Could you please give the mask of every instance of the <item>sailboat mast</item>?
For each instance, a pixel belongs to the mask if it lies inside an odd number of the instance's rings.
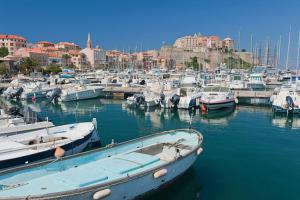
[[[269,38],[268,36],[266,41],[265,56],[265,65],[268,66],[269,64]]]
[[[299,60],[300,46],[300,30],[298,33],[298,42],[297,57],[296,72],[297,73],[299,69]]]
[[[278,45],[278,50],[277,57],[276,66],[277,68],[280,64],[281,58],[281,49],[282,37],[280,34]]]
[[[254,61],[254,57],[253,53],[254,55],[253,48],[253,36],[251,33],[251,51],[252,59],[251,63],[252,61],[251,66],[252,68],[254,64],[253,65]]]
[[[286,72],[288,69],[289,59],[290,47],[291,33],[291,25],[290,28],[288,40],[287,56],[286,59]]]

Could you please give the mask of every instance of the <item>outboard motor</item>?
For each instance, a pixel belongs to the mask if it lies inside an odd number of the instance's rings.
[[[140,85],[145,85],[146,83],[145,79],[144,81],[143,79],[140,83]]]
[[[165,97],[164,93],[161,93],[160,96],[160,102],[163,103],[165,102]]]
[[[171,98],[170,100],[174,106],[177,106],[178,105],[180,100],[180,96],[176,94],[174,94]]]
[[[196,106],[196,99],[191,99],[189,103],[189,109],[197,107]]]
[[[141,105],[144,103],[145,103],[145,97],[142,95],[137,95],[135,99],[136,100],[136,104],[140,106]]]
[[[288,110],[293,110],[294,104],[293,100],[291,96],[286,96],[286,101],[288,108]]]
[[[9,108],[8,110],[8,114],[14,116],[20,116],[20,109],[14,106],[14,107]]]
[[[14,92],[12,92],[10,97],[13,98],[19,99],[19,98],[21,95],[23,91],[23,88],[21,87],[17,88],[16,88]]]
[[[56,100],[55,101],[60,97],[61,93],[62,92],[60,88],[54,88],[53,90],[48,92],[46,95],[49,100],[50,101]]]

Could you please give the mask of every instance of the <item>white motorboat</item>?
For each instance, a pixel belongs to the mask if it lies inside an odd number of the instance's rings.
[[[285,85],[280,88],[279,91],[277,91],[275,90],[273,95],[271,96],[270,100],[272,104],[272,108],[273,112],[278,113],[286,113],[287,115],[291,113],[294,114],[300,114],[300,90],[299,90],[291,85]]]
[[[17,133],[21,133],[47,128],[54,126],[53,123],[48,121],[48,120],[39,122],[36,120],[32,123],[26,123],[26,121],[24,118],[11,116],[5,113],[3,109],[0,109],[0,114],[1,112],[0,119],[0,136],[3,136],[8,134]]]
[[[96,120],[93,120],[93,122],[88,122],[58,126],[27,132],[15,132],[8,134],[0,135],[0,169],[26,164],[38,161],[43,159],[54,158],[57,149],[59,149],[61,156],[65,155],[69,155],[81,152],[85,148],[92,142],[97,142],[98,138],[97,133]]]
[[[160,103],[161,107],[164,108],[174,108],[174,107],[182,109],[191,109],[191,108],[199,106],[201,94],[198,88],[194,87],[182,87],[180,88],[179,88],[175,91],[165,92],[161,94]]]
[[[153,92],[149,92],[149,91],[147,92],[143,92],[143,94],[136,94],[132,96],[127,98],[127,104],[131,106],[146,107],[151,107],[158,106],[159,104],[160,97]]]
[[[229,88],[235,90],[242,90],[247,89],[247,87],[244,79],[243,74],[233,74],[232,76],[231,74],[231,79],[229,83]]]
[[[66,101],[75,101],[79,100],[90,99],[100,97],[101,94],[104,87],[100,86],[82,85],[77,85],[77,84],[73,86],[75,87],[70,87],[66,89],[63,89],[58,100],[61,101],[65,102]]]
[[[263,79],[263,74],[261,73],[252,73],[254,74],[250,74],[249,80],[247,84],[247,88],[253,90],[264,90],[266,88],[266,84],[264,80]]]
[[[214,110],[223,108],[234,107],[237,102],[237,100],[234,95],[229,88],[225,87],[223,87],[216,85],[212,85],[214,86],[208,86],[204,88],[203,89],[201,99],[200,101],[203,106],[208,110]]]
[[[39,82],[30,82],[28,83],[27,83],[22,86],[23,90],[22,94],[21,95],[21,99],[25,100],[41,98],[45,98],[47,93],[57,87],[53,86],[49,86],[48,84]]]

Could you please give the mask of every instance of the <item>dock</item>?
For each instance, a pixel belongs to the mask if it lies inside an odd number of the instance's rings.
[[[271,90],[258,91],[240,90],[234,90],[235,96],[239,101],[239,103],[253,104],[257,105],[262,104],[267,105],[265,104],[269,104],[269,100],[272,95],[273,91]],[[103,98],[124,99],[135,94],[139,94],[146,90],[142,87],[131,87],[111,86],[103,86],[105,87],[102,93],[101,97]],[[12,85],[9,83],[0,83],[0,88],[4,89],[5,88],[9,87]],[[61,85],[62,89],[63,88],[67,86]]]
[[[134,94],[138,94],[143,92],[146,89],[139,87],[121,87],[107,86],[109,87],[105,87],[102,93],[102,96],[100,97],[106,98],[121,99],[125,99],[130,96],[133,96]]]
[[[239,90],[234,90],[235,96],[238,99],[239,103],[245,104],[258,105],[268,105],[270,102],[270,97],[272,96],[273,92],[274,91],[267,91],[269,90],[261,91],[257,91]]]

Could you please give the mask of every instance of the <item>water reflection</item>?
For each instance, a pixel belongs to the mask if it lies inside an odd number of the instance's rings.
[[[229,121],[234,118],[237,114],[238,111],[234,108],[223,108],[225,109],[215,110],[210,111],[207,113],[202,113],[202,115],[201,122],[204,123],[214,125],[228,125]]]
[[[123,110],[129,113],[138,119],[149,118],[152,123],[153,127],[160,127],[167,121],[172,121],[176,123],[176,121],[184,122],[190,124],[192,119],[193,124],[199,122],[216,125],[227,125],[231,119],[235,117],[237,112],[234,108],[229,108],[213,111],[208,112],[210,113],[201,113],[200,109],[193,110],[171,109],[149,108],[143,108],[127,106],[126,104],[123,104],[122,107]]]
[[[287,116],[281,115],[273,115],[272,122],[273,125],[280,128],[284,128],[299,129],[300,127],[300,118],[297,116],[285,117]]]

